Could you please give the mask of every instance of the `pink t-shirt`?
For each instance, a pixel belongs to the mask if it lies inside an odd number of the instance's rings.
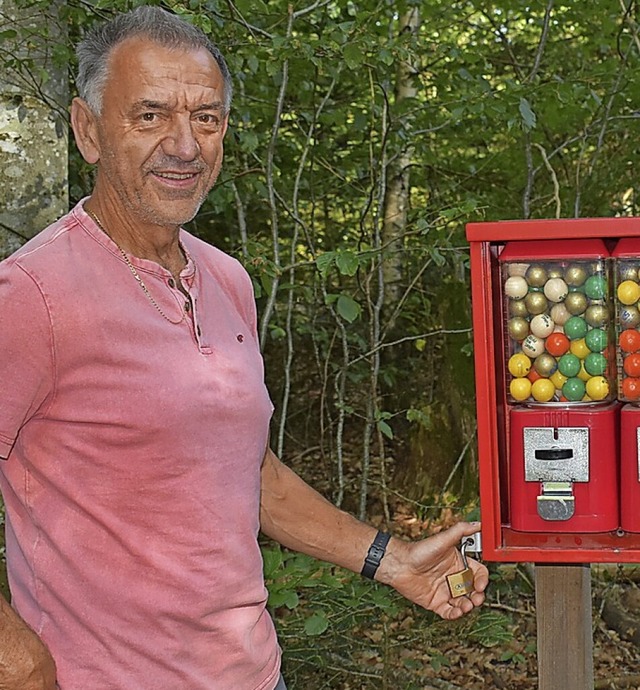
[[[265,450],[272,407],[263,380],[263,366],[256,335],[256,316],[250,280],[237,261],[183,231],[180,238],[189,261],[181,276],[190,300],[174,286],[169,272],[151,261],[131,259],[155,301],[173,323],[164,318],[138,284],[115,244],[101,232],[80,205],[0,265],[0,458],[0,482],[7,510],[7,550],[13,606],[50,647],[56,661],[60,690],[269,690],[277,684],[280,654],[272,621],[268,615],[259,544],[259,469]]]

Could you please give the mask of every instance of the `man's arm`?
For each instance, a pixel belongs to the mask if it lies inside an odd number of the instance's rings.
[[[45,645],[17,614],[5,599],[0,594],[0,690],[56,690],[56,675],[55,664]]]
[[[286,466],[268,448],[262,466],[261,529],[265,534],[287,547],[357,572],[361,571],[365,557],[377,530],[332,505]],[[458,618],[484,602],[484,590],[488,583],[488,572],[484,566],[469,558],[468,563],[474,574],[474,592],[467,597],[451,598],[445,575],[462,570],[462,562],[457,548],[462,538],[479,530],[478,524],[460,523],[450,529],[421,541],[406,542],[392,537],[374,579],[391,586],[410,600],[446,619]]]

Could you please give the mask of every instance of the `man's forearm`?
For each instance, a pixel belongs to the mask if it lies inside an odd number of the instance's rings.
[[[0,690],[55,690],[56,676],[54,662],[46,647],[36,635],[17,614],[6,600],[0,595]]]
[[[360,571],[369,547],[376,533],[376,529],[361,522],[347,513],[338,509],[307,484],[268,450],[265,456],[262,470],[261,527],[263,532],[286,547],[344,567],[356,572]]]
[[[262,471],[261,526],[264,533],[287,547],[357,572],[361,571],[367,554],[376,533],[375,529],[332,505],[281,462],[269,449],[265,455]],[[473,586],[466,597],[452,598],[447,582],[447,575],[463,570],[463,562],[457,547],[463,538],[480,530],[479,523],[460,522],[434,536],[413,542],[391,538],[375,575],[375,579],[390,585],[411,601],[447,619],[456,619],[484,602],[484,590],[488,583],[488,573],[485,566],[468,557],[467,562],[473,573]]]

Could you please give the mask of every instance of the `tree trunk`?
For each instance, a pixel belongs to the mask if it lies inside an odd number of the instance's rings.
[[[59,3],[51,3],[48,16],[39,9],[19,7],[10,0],[0,0],[0,15],[4,20],[0,27],[2,32],[15,31],[15,37],[5,38],[0,47],[0,59],[4,63],[0,78],[0,259],[5,258],[27,240],[64,213],[68,207],[68,129],[65,116],[68,99],[66,69],[54,66],[51,57],[52,47],[66,44],[66,36],[57,19]],[[14,65],[6,65],[12,57]]]
[[[385,259],[383,267],[383,274],[385,289],[385,310],[387,315],[391,314],[402,297],[403,279],[403,238],[406,230],[407,212],[410,190],[410,166],[413,155],[412,138],[409,131],[404,139],[405,143],[391,162],[387,171],[387,184],[384,203],[384,217],[382,239],[385,250]],[[415,98],[417,91],[414,83],[415,65],[405,62],[399,62],[396,78],[395,100],[398,111],[405,100]],[[408,9],[400,18],[400,34],[409,34],[412,39],[417,35],[420,25],[419,7],[415,6]],[[406,130],[410,130],[410,117],[401,118],[401,127]]]

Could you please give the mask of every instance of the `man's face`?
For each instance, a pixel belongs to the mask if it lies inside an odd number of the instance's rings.
[[[206,48],[187,52],[168,49],[144,38],[131,38],[116,47],[109,59],[109,75],[104,89],[101,114],[97,118],[97,134],[99,153],[96,192],[137,221],[165,227],[176,227],[194,218],[219,174],[223,156],[223,138],[228,124],[224,108],[224,81],[217,64]]]

